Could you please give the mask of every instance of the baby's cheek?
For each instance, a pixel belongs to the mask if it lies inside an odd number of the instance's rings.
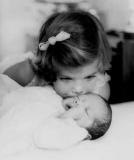
[[[67,118],[72,118],[75,119],[73,120],[78,119],[79,115],[80,115],[78,111],[78,109],[74,108],[72,108],[67,111],[64,112],[66,113],[63,113],[62,117]]]
[[[95,88],[96,88],[97,78],[94,78],[90,83],[89,81],[86,87],[86,93],[93,93]]]
[[[76,121],[79,126],[85,128],[87,128],[91,126],[93,122],[91,118],[90,120],[90,118],[85,111],[86,110],[81,109],[81,112],[79,113],[77,121]]]
[[[76,121],[79,126],[83,128],[90,128],[92,126],[93,122],[93,121],[87,118],[82,118],[84,117],[81,118]]]
[[[89,99],[88,101],[89,98],[85,95],[83,95],[79,97],[78,107],[82,107],[83,109],[88,106],[86,105],[89,105]]]

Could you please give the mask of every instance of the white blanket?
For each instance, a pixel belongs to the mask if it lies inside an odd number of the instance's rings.
[[[0,122],[0,154],[13,154],[21,151],[27,149],[35,148],[46,149],[64,149],[73,145],[83,140],[88,134],[88,133],[85,129],[81,128],[71,119],[60,119],[58,116],[66,111],[64,109],[62,106],[62,101],[60,97],[55,92],[52,88],[48,87],[17,87],[8,87],[8,82],[9,78],[4,76],[7,81],[4,81],[1,91],[2,99],[0,110],[1,115]]]
[[[5,155],[0,153],[0,159],[5,160],[64,160],[90,160],[88,159],[95,160],[134,160],[134,155],[133,151],[134,145],[134,102],[129,102],[115,105],[112,105],[113,114],[113,118],[111,126],[107,133],[101,138],[97,140],[93,141],[85,141],[79,142],[84,138],[78,134],[78,139],[72,143],[76,145],[67,145],[71,147],[68,147],[62,146],[63,148],[59,150],[50,148],[52,149],[50,150],[43,147],[38,147],[44,144],[38,137],[44,136],[38,134],[43,132],[49,129],[53,129],[54,127],[49,128],[49,125],[44,125],[47,127],[43,130],[39,126],[38,125],[40,121],[44,123],[40,118],[44,116],[40,116],[38,123],[36,120],[36,115],[43,115],[47,112],[42,113],[42,109],[33,114],[31,121],[28,119],[29,115],[31,116],[31,110],[35,108],[31,105],[29,109],[24,106],[24,107],[19,106],[18,108],[22,108],[23,112],[20,112],[19,109],[15,112],[19,112],[19,114],[15,114],[14,120],[10,122],[9,117],[5,115],[12,115],[14,112],[16,107],[7,107],[5,111],[2,107],[1,109],[4,116],[1,116],[0,127],[0,144],[1,148],[0,151],[4,153],[9,153]],[[59,121],[53,121],[54,119],[50,117],[49,121],[52,127],[56,124],[52,122],[55,122],[60,126],[64,126],[64,123],[59,123]],[[39,127],[37,131],[31,139],[31,133],[36,129],[28,126],[33,126],[33,123]],[[15,142],[15,144],[2,146],[5,142],[3,136],[6,136],[6,142],[11,142]],[[58,105],[57,107],[52,107],[56,110],[53,114],[61,112]],[[77,125],[70,120],[68,120],[68,126],[72,126],[72,125],[76,126]],[[16,95],[17,100],[22,99],[22,96]],[[14,140],[12,141],[12,137],[14,134],[19,133],[18,136],[14,136]],[[34,100],[35,101],[40,99],[40,96],[37,96]],[[16,146],[18,147],[10,149],[12,145]],[[39,108],[44,108],[40,106],[40,101],[38,101]],[[51,103],[55,106],[53,99],[52,98]],[[24,120],[25,121],[24,125],[18,125],[19,123],[23,124]],[[83,130],[81,135],[85,136]],[[19,150],[16,154],[15,149]],[[53,147],[55,148],[61,146],[61,145]],[[52,110],[48,108],[49,111],[53,111]],[[16,131],[12,133],[13,129]],[[31,102],[28,97],[29,103]],[[20,141],[19,136],[22,138]],[[40,95],[40,91],[37,93]],[[34,96],[35,92],[32,92]],[[9,108],[10,108],[10,112],[8,112]],[[29,114],[23,114],[28,112]],[[22,128],[23,132],[20,132]],[[16,145],[17,143],[22,145]],[[33,143],[33,138],[34,140],[34,146]],[[16,121],[18,119],[21,121]],[[40,128],[42,131],[40,133]],[[25,132],[27,134],[22,134]],[[52,133],[52,130],[49,132]],[[18,141],[15,140],[18,138]],[[71,133],[75,133],[74,131]],[[23,146],[22,148],[19,146]],[[62,127],[59,128],[62,129]],[[6,123],[6,128],[5,126]],[[50,141],[53,142],[55,141]],[[5,143],[8,144],[10,143]]]

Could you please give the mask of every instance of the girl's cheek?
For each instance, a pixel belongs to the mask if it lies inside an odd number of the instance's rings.
[[[96,78],[95,78],[91,81],[87,81],[86,83],[86,87],[85,87],[89,92],[93,92],[96,86]]]
[[[66,90],[70,90],[72,88],[73,84],[72,82],[62,82],[60,85]]]

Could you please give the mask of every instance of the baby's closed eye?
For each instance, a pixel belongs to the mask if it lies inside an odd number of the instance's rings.
[[[63,106],[66,111],[77,106],[78,105],[76,99],[77,98],[67,98],[63,100]]]
[[[64,107],[66,111],[67,111],[72,108],[70,105],[66,104]]]

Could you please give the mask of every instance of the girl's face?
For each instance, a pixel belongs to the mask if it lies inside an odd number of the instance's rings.
[[[93,90],[94,90],[97,78],[96,75],[98,72],[98,62],[97,60],[90,64],[76,68],[67,68],[69,69],[61,68],[60,66],[59,74],[56,81],[53,84],[53,86],[55,90],[61,97],[66,98],[75,96],[80,95],[81,95],[93,92]]]

